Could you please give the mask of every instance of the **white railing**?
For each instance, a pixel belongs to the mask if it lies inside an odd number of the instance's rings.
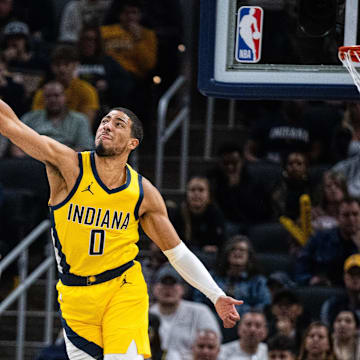
[[[26,318],[27,296],[27,290],[43,273],[47,272],[46,277],[46,291],[45,316],[44,339],[41,345],[46,346],[51,344],[53,340],[53,315],[55,288],[54,286],[55,278],[54,259],[52,247],[50,241],[45,248],[46,254],[45,260],[34,270],[28,275],[28,268],[29,246],[33,244],[44,232],[50,229],[50,220],[44,220],[11,251],[0,263],[0,275],[11,264],[18,259],[19,277],[19,284],[0,304],[0,316],[18,299],[17,314],[17,327],[16,350],[16,360],[24,360],[24,354]]]
[[[205,132],[204,155],[204,160],[210,160],[212,157],[212,151],[213,129],[214,120],[215,106],[215,97],[207,97],[206,121]],[[228,124],[227,126],[229,130],[233,129],[235,125],[236,107],[236,99],[229,99],[228,110]]]
[[[172,121],[166,127],[166,119],[170,100],[180,91],[185,83],[185,76],[179,76],[174,83],[164,94],[159,101],[157,115],[157,146],[156,153],[155,176],[155,184],[160,191],[166,191],[162,186],[165,144],[178,128],[182,125],[182,131],[180,155],[180,184],[179,189],[171,189],[175,191],[183,192],[185,190],[188,162],[188,152],[189,130],[189,117],[190,113],[188,104],[182,107],[182,108]]]

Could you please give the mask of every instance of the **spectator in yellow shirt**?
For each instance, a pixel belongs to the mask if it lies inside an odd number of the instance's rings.
[[[141,25],[141,18],[142,18],[140,1],[135,0],[125,0],[120,2],[116,9],[114,6],[114,19],[115,23],[101,27],[101,31],[104,43],[106,53],[119,62],[124,69],[132,73],[139,78],[145,78],[149,71],[155,67],[157,59],[157,39],[154,31]]]
[[[76,74],[79,63],[79,56],[76,48],[71,45],[59,45],[53,51],[51,59],[51,68],[54,78],[64,86],[67,105],[69,109],[83,113],[88,117],[91,127],[93,127],[99,108],[99,100],[97,91],[91,84],[86,81],[79,79]],[[39,89],[35,94],[33,101],[32,110],[44,109],[44,102],[43,89]]]

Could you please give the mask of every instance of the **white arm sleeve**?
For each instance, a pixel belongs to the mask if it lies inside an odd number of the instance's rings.
[[[224,291],[217,285],[203,264],[187,247],[182,241],[181,243],[172,249],[163,251],[171,264],[182,277],[191,285],[196,288],[204,294],[215,304],[218,298],[225,295]]]

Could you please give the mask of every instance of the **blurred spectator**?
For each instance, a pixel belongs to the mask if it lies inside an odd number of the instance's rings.
[[[87,117],[83,114],[75,111],[69,110],[66,104],[66,97],[63,85],[59,81],[53,80],[45,84],[43,87],[44,109],[31,111],[23,115],[20,120],[40,134],[48,136],[72,148],[77,151],[90,150],[93,146],[93,137]]]
[[[16,112],[17,116],[21,116],[24,112],[28,110],[26,105],[25,89],[23,85],[19,83],[14,81],[12,77],[9,73],[7,67],[6,61],[0,55],[0,98],[10,105],[15,112]]]
[[[157,60],[157,38],[154,31],[141,25],[142,13],[142,8],[141,1],[137,0],[122,0],[116,2],[117,6],[113,8],[114,16],[116,20],[114,24],[102,26],[101,31],[104,42],[105,51],[108,55],[113,57],[121,66],[133,76],[136,83],[136,89],[132,96],[130,108],[136,108],[139,113],[139,118],[143,121],[146,133],[152,131],[151,123],[152,117],[152,94],[150,90],[152,82],[151,76],[151,71],[155,68]]]
[[[296,349],[299,349],[303,332],[307,324],[306,321],[306,317],[303,312],[303,305],[299,298],[293,290],[287,289],[283,289],[275,293],[271,305],[271,312],[268,317],[269,332],[269,336],[282,335],[287,337],[292,340]]]
[[[148,328],[150,345],[152,355],[151,358],[153,360],[161,360],[166,359],[166,352],[164,352],[161,348],[161,341],[159,332],[160,324],[160,320],[158,316],[154,314],[150,313],[149,316],[149,330]]]
[[[342,173],[346,179],[348,192],[351,196],[355,197],[360,198],[360,154],[349,158],[348,158],[337,163],[332,167],[333,171]]]
[[[350,310],[356,313],[360,320],[360,253],[357,254],[354,254],[348,257],[345,262],[343,267],[344,271],[343,275],[345,287],[345,293],[340,295],[331,297],[323,303],[321,310],[321,320],[330,326],[334,321],[337,314],[343,310]]]
[[[51,57],[51,69],[53,73],[53,77],[63,85],[65,89],[66,99],[67,105],[69,109],[83,113],[88,117],[90,126],[93,126],[99,109],[99,101],[96,89],[89,83],[76,77],[76,73],[79,65],[79,55],[77,50],[74,46],[68,45],[59,45],[54,50]],[[32,107],[33,110],[39,110],[44,108],[44,104],[43,89],[39,89],[35,94]]]
[[[281,216],[287,216],[294,221],[298,221],[300,214],[300,205],[299,200],[302,194],[308,194],[312,200],[316,185],[309,176],[309,167],[308,160],[305,153],[297,152],[291,152],[286,156],[284,164],[284,170],[282,174],[282,178],[273,190],[272,197],[273,211],[277,220]]]
[[[192,345],[192,355],[191,360],[220,360],[219,355],[221,342],[218,334],[210,329],[203,329],[198,332],[194,341]],[[175,352],[167,354],[166,359],[173,360],[181,360],[182,358],[179,352]]]
[[[205,253],[215,253],[221,248],[225,241],[225,221],[223,213],[212,200],[209,181],[205,176],[199,175],[195,175],[188,180],[186,188],[186,198],[180,205],[174,209],[169,208],[169,217],[180,237],[193,251],[197,252],[200,257]]]
[[[271,206],[269,194],[260,182],[262,179],[252,178],[249,173],[247,162],[244,158],[242,150],[238,145],[227,143],[220,148],[218,165],[208,173],[214,195],[214,199],[224,213],[226,220],[226,232],[228,236],[246,232],[247,227],[253,224],[265,222],[271,217]]]
[[[306,123],[303,116],[306,108],[306,103],[300,99],[296,101],[286,101],[282,103],[281,111],[270,114],[266,113],[265,118],[261,122],[259,118],[255,123],[253,129],[250,129],[250,135],[245,145],[245,158],[249,161],[256,161],[260,159],[265,159],[277,163],[282,163],[285,156],[291,152],[300,152],[309,153],[309,158],[310,162],[316,162],[317,152],[313,151],[316,147],[316,142],[311,139],[310,127]]]
[[[314,230],[329,229],[337,226],[338,224],[339,206],[341,201],[348,196],[346,180],[344,176],[340,173],[335,172],[331,170],[327,170],[323,175],[322,181],[315,195],[315,205],[312,209],[312,225]]]
[[[327,165],[332,164],[337,161],[335,157],[339,156],[338,151],[333,149],[333,139],[334,129],[339,126],[342,120],[344,108],[344,102],[339,100],[309,100],[304,113],[304,118],[307,124],[309,124],[311,128],[311,140],[314,144],[312,151],[318,155],[311,158],[311,165]]]
[[[74,43],[78,41],[80,33],[84,25],[92,24],[100,26],[103,22],[106,13],[112,1],[113,0],[71,0],[64,6],[61,17],[59,27],[59,41],[64,42],[72,42]]]
[[[211,329],[217,333],[220,338],[220,329],[216,317],[206,305],[184,300],[183,297],[185,290],[183,281],[179,274],[170,265],[166,264],[159,269],[153,291],[156,301],[150,308],[150,313],[156,314],[160,319],[161,323],[159,332],[161,340],[161,344],[162,350],[169,351],[176,351],[181,355],[181,359],[186,360],[191,359],[191,346],[198,331],[204,329]]]
[[[341,125],[334,129],[333,142],[332,146],[333,150],[336,155],[336,160],[340,161],[360,154],[360,102],[347,102]]]
[[[141,24],[146,27],[152,29],[156,33],[158,46],[156,67],[153,69],[154,74],[160,76],[161,80],[160,86],[162,90],[167,90],[171,84],[175,81],[180,72],[182,51],[179,51],[179,45],[183,44],[183,18],[182,9],[183,5],[181,0],[154,0],[150,1],[146,1],[142,3],[142,15]],[[114,24],[118,22],[116,15],[120,6],[123,1],[113,1],[105,20],[106,25]]]
[[[149,251],[147,255],[146,255],[141,262],[143,274],[148,287],[150,305],[154,302],[153,287],[155,283],[156,279],[156,274],[159,269],[163,265],[168,262],[167,258],[157,245],[151,241],[149,244]]]
[[[57,25],[56,6],[54,1],[44,0],[15,0],[13,4],[13,11],[15,19],[25,22],[29,27],[34,39],[40,41],[41,45],[48,46],[52,45],[50,43],[56,42],[56,35],[58,24]]]
[[[40,71],[44,72],[48,70],[49,64],[47,59],[34,51],[32,48],[30,31],[28,26],[26,23],[18,21],[12,21],[6,25],[2,33],[3,37],[2,42],[2,51],[9,68],[13,71]]]
[[[276,335],[272,337],[267,341],[268,349],[268,360],[296,360],[296,350],[294,342],[286,336],[282,335]]]
[[[217,270],[213,276],[218,285],[230,296],[243,300],[244,304],[236,308],[241,315],[247,312],[251,309],[263,310],[266,305],[271,303],[271,295],[267,285],[267,281],[265,277],[259,273],[259,269],[257,268],[256,255],[248,238],[243,235],[235,235],[224,245],[222,253],[217,265]],[[194,290],[194,300],[210,304],[208,301],[199,291]]]
[[[337,360],[351,360],[360,359],[360,339],[358,333],[360,327],[359,324],[359,319],[355,313],[349,310],[345,311],[340,311],[337,315],[332,325],[333,329],[332,338],[333,336],[333,349]]]
[[[299,355],[298,360],[311,360],[315,359],[330,360],[334,360],[336,359],[333,353],[332,347],[332,343],[329,328],[324,324],[320,322],[312,322],[308,327],[304,333]]]
[[[48,51],[34,46],[35,42],[31,36],[29,28],[26,23],[18,21],[12,21],[5,26],[2,35],[3,35],[1,45],[3,56],[14,79],[17,83],[21,83],[24,87],[26,92],[26,98],[27,108],[30,108],[33,96],[39,85],[44,75],[49,68]]]
[[[192,346],[192,350],[193,356],[192,360],[218,360],[218,357],[220,349],[220,339],[217,333],[210,329],[206,329],[199,331]]]
[[[124,69],[132,73],[139,78],[145,78],[149,71],[153,69],[156,64],[157,52],[157,39],[154,31],[144,27],[141,24],[142,11],[141,2],[137,0],[121,0],[118,7],[115,11],[116,23],[109,25],[102,26],[101,30],[104,41],[106,53],[111,56],[121,64]]]
[[[320,285],[343,285],[343,274],[342,270],[345,259],[350,255],[360,251],[360,204],[358,199],[352,198],[346,198],[341,201],[339,208],[338,226],[331,229],[317,231],[309,240],[306,245],[300,252],[295,265],[295,279],[299,284]]]
[[[296,285],[291,279],[289,275],[283,271],[276,271],[272,273],[267,277],[267,285],[270,291],[272,300],[275,294],[275,293],[282,289],[290,289],[295,287]]]
[[[264,360],[268,360],[268,354],[267,345],[263,342],[267,336],[267,326],[265,317],[263,313],[259,311],[249,311],[241,316],[238,326],[238,335],[239,339],[233,341],[222,345],[219,356],[221,360],[246,360],[251,359]]]
[[[80,64],[78,68],[78,74],[80,78],[87,81],[97,89],[99,96],[102,113],[106,113],[112,108],[118,106],[128,107],[136,85],[136,83],[132,75],[123,69],[119,63],[111,57],[104,53],[103,41],[101,36],[99,26],[85,25],[81,31],[78,46],[80,57]]]
[[[15,19],[15,16],[13,6],[13,0],[0,0],[0,32],[3,30],[6,25],[6,24]]]

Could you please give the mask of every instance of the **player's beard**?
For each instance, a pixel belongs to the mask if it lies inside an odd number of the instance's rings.
[[[101,140],[95,148],[95,151],[98,156],[103,157],[110,157],[116,155],[114,150],[112,149],[106,149],[103,144]]]

